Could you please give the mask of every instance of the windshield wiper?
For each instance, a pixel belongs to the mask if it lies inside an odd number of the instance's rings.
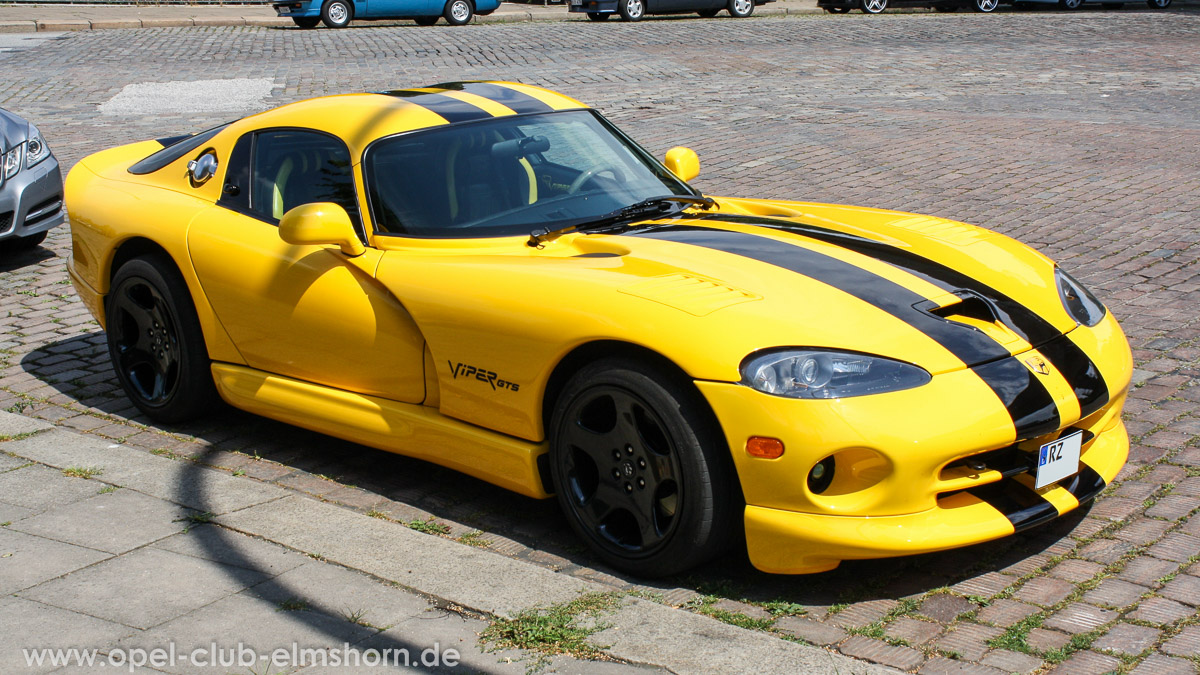
[[[625,225],[632,221],[664,215],[670,211],[671,204],[697,205],[707,210],[717,203],[711,198],[686,195],[668,195],[646,199],[596,218],[577,223],[555,230],[540,228],[531,232],[527,244],[532,247],[539,247],[545,242],[571,232],[602,231],[615,225]]]

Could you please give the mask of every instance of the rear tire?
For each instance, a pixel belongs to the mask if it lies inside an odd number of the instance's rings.
[[[888,0],[859,0],[860,8],[863,13],[875,15],[884,12],[887,8],[888,4]]]
[[[328,28],[345,28],[349,24],[353,17],[353,9],[348,0],[329,0],[322,6],[321,20]]]
[[[755,0],[728,0],[727,10],[732,17],[737,18],[745,18],[749,17],[753,14],[755,7]]]
[[[594,362],[572,376],[555,402],[549,428],[550,464],[558,500],[573,530],[611,567],[642,577],[659,577],[683,571],[720,554],[739,532],[740,500],[724,436],[703,399],[689,382],[664,370],[627,358],[609,358]]]
[[[618,11],[623,21],[630,22],[640,21],[643,17],[645,12],[645,7],[644,0],[618,0]]]
[[[461,26],[470,23],[474,15],[474,7],[470,0],[449,0],[445,7],[443,15],[449,25]]]
[[[971,0],[971,9],[976,12],[983,13],[992,13],[999,7],[999,0]]]
[[[218,400],[205,341],[189,290],[174,265],[158,257],[138,257],[124,264],[115,274],[110,294],[105,298],[106,336],[111,360],[118,379],[131,401],[146,415],[159,422],[176,423],[196,417],[213,409]]]
[[[1171,4],[1172,0],[1147,0],[1147,5],[1152,9],[1164,9],[1168,8]]]

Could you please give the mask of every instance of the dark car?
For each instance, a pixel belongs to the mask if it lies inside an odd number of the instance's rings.
[[[0,108],[0,218],[0,245],[10,249],[34,248],[41,243],[50,229],[63,222],[63,183],[58,163],[36,127],[17,115]]]
[[[764,4],[773,0],[569,0],[569,13],[586,13],[589,19],[596,21],[606,21],[612,14],[617,14],[625,21],[638,21],[647,15],[685,14],[694,12],[705,18],[713,17],[722,10],[727,10],[730,15],[736,18],[749,17],[753,12],[756,4]]]

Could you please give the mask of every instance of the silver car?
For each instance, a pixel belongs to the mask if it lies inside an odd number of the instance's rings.
[[[0,108],[0,202],[0,246],[10,249],[29,249],[37,246],[44,240],[49,230],[63,222],[63,184],[58,162],[36,127],[22,118]]]

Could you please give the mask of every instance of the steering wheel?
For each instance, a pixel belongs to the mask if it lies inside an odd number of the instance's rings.
[[[567,194],[575,194],[587,183],[599,174],[607,172],[612,174],[616,182],[624,184],[626,180],[624,173],[619,167],[612,165],[598,164],[580,173],[574,180],[567,190]]]

